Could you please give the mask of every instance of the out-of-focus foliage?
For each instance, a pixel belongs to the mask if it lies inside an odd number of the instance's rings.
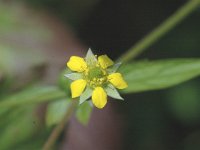
[[[92,104],[89,102],[85,102],[79,106],[78,107],[77,111],[76,112],[76,116],[77,118],[80,122],[81,123],[84,125],[87,125],[90,118],[90,115],[92,111]]]
[[[197,83],[187,83],[183,84],[172,89],[174,90],[169,90],[169,93],[167,97],[167,101],[166,101],[168,105],[167,105],[170,111],[176,119],[183,123],[187,125],[192,125],[199,122],[200,120],[200,103],[199,99],[200,95],[199,89]]]
[[[0,141],[1,149],[8,149],[17,144],[21,142],[23,142],[23,140],[30,138],[35,134],[37,134],[37,132],[40,128],[40,124],[38,119],[33,113],[33,108],[29,107],[31,108],[25,107],[27,108],[18,108],[14,109],[8,113],[6,120],[2,121],[5,123],[7,119],[7,123],[8,124],[4,125],[4,129],[5,130],[1,131]]]
[[[60,90],[58,87],[53,87],[49,86],[45,87],[39,86],[35,86],[37,87],[31,87],[30,89],[28,88],[25,90],[9,96],[5,96],[5,98],[2,98],[0,102],[0,106],[1,108],[8,107],[20,106],[22,105],[35,104],[40,103],[57,99],[61,98],[65,96],[65,92]]]
[[[46,60],[39,46],[42,43],[50,39],[50,32],[43,26],[37,26],[36,19],[34,16],[28,17],[32,14],[24,13],[27,11],[24,6],[19,3],[12,3],[9,5],[0,2],[0,103],[2,104],[0,110],[0,133],[0,150],[7,150],[13,149],[18,150],[32,150],[41,149],[41,147],[44,143],[49,133],[45,126],[41,115],[39,115],[41,111],[38,105],[33,105],[35,101],[43,99],[49,100],[51,96],[56,96],[56,92],[59,91],[57,87],[40,86],[36,87],[37,82],[42,76]],[[52,91],[52,95],[48,93],[49,97],[44,93],[48,92]],[[65,95],[65,93],[61,91],[60,95]],[[38,49],[34,49],[38,46]],[[34,88],[31,86],[34,85]]]
[[[49,126],[55,125],[59,123],[64,117],[68,109],[70,102],[69,100],[63,99],[61,100],[55,101],[50,103],[48,106],[46,114],[46,124]]]

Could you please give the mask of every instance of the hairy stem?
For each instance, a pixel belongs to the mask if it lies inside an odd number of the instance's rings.
[[[177,11],[159,26],[156,28],[150,33],[142,39],[132,47],[124,54],[118,59],[121,61],[126,62],[134,58],[140,54],[144,51],[150,46],[156,42],[163,36],[176,26],[179,23],[195,10],[200,6],[200,0],[188,0],[188,2],[177,10]]]

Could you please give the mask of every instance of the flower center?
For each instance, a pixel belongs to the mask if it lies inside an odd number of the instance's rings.
[[[98,67],[93,67],[95,68],[90,68],[88,72],[88,78],[90,79],[97,78],[101,78],[103,75],[103,71]]]
[[[88,71],[85,72],[85,77],[89,85],[90,86],[94,88],[98,86],[101,86],[106,83],[107,79],[107,72],[101,68],[99,67],[91,67],[93,68],[89,68]]]

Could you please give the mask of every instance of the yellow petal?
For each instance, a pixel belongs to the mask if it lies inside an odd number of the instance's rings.
[[[98,57],[98,61],[100,65],[103,69],[107,69],[106,68],[113,65],[114,64],[112,60],[106,55],[102,55]]]
[[[84,59],[80,57],[76,56],[72,56],[71,58],[70,56],[70,60],[67,62],[67,66],[73,71],[82,72],[86,70],[87,66],[87,65]]]
[[[76,80],[71,83],[71,88],[72,98],[75,98],[80,96],[83,92],[85,88],[87,83],[86,80],[80,79],[78,80]]]
[[[127,84],[120,73],[112,73],[114,74],[110,74],[108,77],[109,82],[111,82],[115,87],[119,89],[123,89],[129,86]]]
[[[107,95],[103,88],[101,87],[96,87],[93,92],[92,95],[92,101],[95,106],[100,109],[104,107],[106,105],[107,101]]]

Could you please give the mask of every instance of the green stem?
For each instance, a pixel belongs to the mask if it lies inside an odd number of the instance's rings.
[[[188,2],[177,10],[177,11],[159,26],[155,29],[152,32],[142,39],[132,47],[124,54],[118,59],[121,61],[126,62],[134,58],[140,54],[144,51],[150,46],[156,42],[163,36],[172,29],[179,23],[195,10],[197,9],[200,3],[200,0],[188,0]]]
[[[71,105],[70,105],[68,110],[65,115],[65,116],[62,120],[54,129],[50,135],[43,148],[43,150],[51,150],[56,141],[61,133],[64,129],[66,124],[69,120],[75,109],[78,101],[77,100],[73,100],[71,103]]]

